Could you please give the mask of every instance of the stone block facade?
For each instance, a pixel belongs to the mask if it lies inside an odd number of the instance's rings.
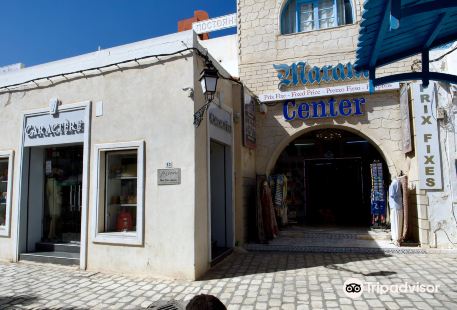
[[[355,63],[359,27],[363,8],[363,0],[352,0],[354,19],[354,24],[306,32],[282,35],[280,27],[281,21],[281,11],[288,0],[238,0],[238,36],[239,70],[241,81],[257,96],[268,93],[278,93],[279,78],[273,64],[290,64],[302,61],[312,66],[322,67],[327,65],[334,66],[339,64]],[[402,171],[410,177],[411,202],[414,213],[411,226],[415,228],[414,238],[420,241],[422,245],[428,246],[429,242],[428,203],[423,199],[427,196],[416,193],[417,177],[417,165],[414,153],[405,155],[402,150],[402,131],[399,101],[401,96],[398,90],[377,92],[373,95],[365,94],[349,94],[333,97],[337,100],[346,98],[365,97],[366,101],[364,115],[357,116],[287,121],[283,117],[282,102],[269,106],[266,114],[257,113],[257,148],[255,152],[255,174],[260,175],[270,174],[283,149],[296,138],[312,130],[324,128],[340,128],[356,134],[370,141],[375,146],[385,159],[391,176],[396,176]],[[417,57],[411,57],[379,69],[376,73],[378,77],[403,72],[413,71],[413,62]],[[307,88],[319,88],[342,85],[367,83],[367,79],[363,78],[358,79],[327,83],[300,85],[283,89],[289,91]],[[297,101],[304,102],[320,100],[320,98],[310,98]]]
[[[278,81],[273,65],[281,63],[289,64],[299,61],[306,61],[314,66],[334,65],[341,63],[355,62],[355,51],[357,47],[358,33],[362,12],[362,1],[356,0],[352,1],[355,5],[355,24],[307,32],[281,35],[280,28],[280,21],[281,11],[287,0],[238,0],[238,28],[240,77],[249,89],[258,94],[277,90]],[[381,76],[398,72],[406,72],[411,71],[413,58],[408,58],[401,62],[386,66],[376,71],[377,75]]]
[[[398,91],[393,91],[386,93],[378,93],[367,98],[365,115],[359,116],[353,116],[346,118],[337,118],[333,119],[329,118],[306,120],[296,120],[289,122],[284,120],[281,103],[270,107],[265,115],[259,115],[258,120],[257,153],[256,170],[257,174],[268,174],[272,169],[277,159],[286,146],[296,138],[301,135],[311,130],[322,128],[341,128],[355,133],[369,140],[385,157],[391,175],[397,175],[401,170],[406,171],[404,155],[401,149],[400,118],[400,112],[398,106]],[[347,97],[334,97],[337,101]]]

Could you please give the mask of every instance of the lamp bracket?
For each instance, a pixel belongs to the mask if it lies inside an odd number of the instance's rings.
[[[205,111],[208,109],[212,101],[212,99],[209,99],[201,108],[194,113],[194,120],[193,125],[194,123],[195,128],[198,128],[200,125],[203,119]]]

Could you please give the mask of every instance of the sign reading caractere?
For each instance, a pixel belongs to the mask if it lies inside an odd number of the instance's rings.
[[[77,134],[84,133],[84,123],[82,120],[77,122],[70,122],[68,119],[64,122],[55,124],[52,124],[45,126],[27,125],[25,130],[28,137],[32,139],[37,138],[47,137],[51,137],[63,135],[72,135]]]
[[[49,112],[26,116],[24,127],[24,146],[28,147],[33,146],[74,143],[80,143],[84,142],[85,125],[85,109],[75,109],[73,110],[61,110],[55,115],[50,115]]]

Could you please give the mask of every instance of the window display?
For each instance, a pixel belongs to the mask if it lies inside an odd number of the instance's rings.
[[[104,232],[136,232],[138,174],[137,176],[138,161],[137,150],[130,151],[118,151],[106,152],[106,174],[105,219]]]
[[[0,159],[0,226],[5,226],[6,224],[6,208],[7,204],[8,184],[8,159]]]
[[[94,164],[97,169],[96,181],[99,185],[94,187],[94,196],[97,204],[93,211],[94,225],[93,229],[94,233],[94,242],[117,244],[142,245],[144,237],[144,175],[145,171],[144,160],[144,141],[133,141],[131,142],[110,143],[94,145],[97,155]]]

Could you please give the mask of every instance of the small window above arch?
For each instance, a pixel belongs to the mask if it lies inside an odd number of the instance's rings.
[[[351,0],[289,0],[284,6],[281,13],[281,34],[288,34],[300,32],[304,32],[321,29],[329,28],[349,24],[353,24],[354,20],[353,11]]]

